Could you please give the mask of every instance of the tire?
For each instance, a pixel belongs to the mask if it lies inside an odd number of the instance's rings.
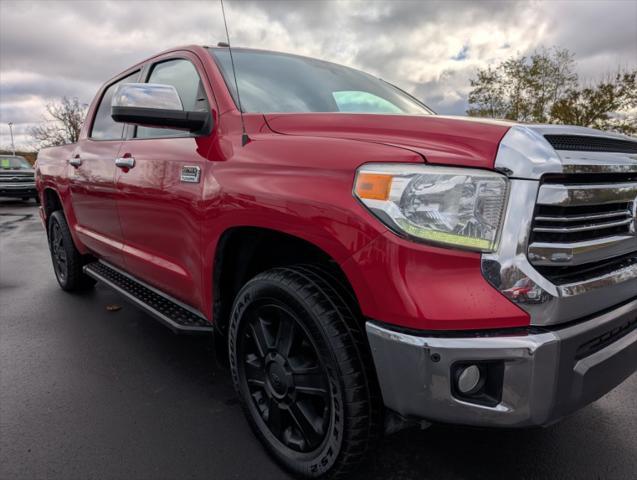
[[[274,269],[258,275],[247,283],[238,294],[233,307],[229,329],[229,360],[234,385],[250,426],[270,454],[288,471],[306,478],[346,478],[372,451],[382,432],[382,401],[368,345],[361,327],[360,316],[353,296],[327,270],[312,266],[296,266]]]
[[[77,250],[73,242],[68,225],[62,211],[59,210],[52,213],[49,222],[48,239],[53,266],[57,281],[62,289],[66,291],[77,291],[89,289],[95,284],[95,280],[84,274],[82,268],[85,263],[84,259]]]

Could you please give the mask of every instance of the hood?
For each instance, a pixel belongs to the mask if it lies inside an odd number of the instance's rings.
[[[384,115],[332,113],[303,113],[283,114],[265,114],[265,119],[272,130],[278,133],[290,135],[317,136],[364,141],[406,148],[421,154],[427,163],[463,166],[481,168],[493,168],[498,147],[501,139],[514,123],[465,117]]]

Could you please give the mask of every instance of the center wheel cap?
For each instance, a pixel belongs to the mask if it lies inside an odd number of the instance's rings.
[[[293,388],[292,374],[287,368],[285,364],[285,359],[278,355],[277,354],[268,365],[266,378],[270,391],[275,398],[282,399],[288,395]]]

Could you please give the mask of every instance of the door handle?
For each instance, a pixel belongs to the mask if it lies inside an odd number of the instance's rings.
[[[78,167],[82,164],[82,160],[79,155],[80,154],[78,154],[69,159],[68,163],[74,167]]]
[[[124,157],[119,157],[115,159],[115,163],[117,167],[124,169],[129,169],[134,167],[135,165],[135,158],[131,156],[122,156]]]

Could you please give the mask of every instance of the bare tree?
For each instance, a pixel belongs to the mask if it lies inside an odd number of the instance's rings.
[[[63,145],[77,142],[79,138],[80,133],[87,111],[86,105],[80,103],[77,97],[72,98],[64,97],[59,101],[53,102],[46,104],[47,116],[48,118],[39,125],[35,126],[30,129],[30,133],[38,147],[38,149],[53,146]]]

